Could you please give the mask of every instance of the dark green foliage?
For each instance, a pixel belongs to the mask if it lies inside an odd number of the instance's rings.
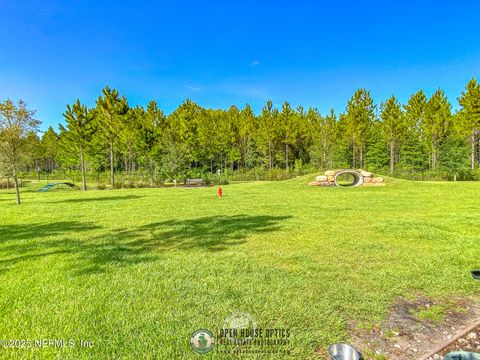
[[[461,138],[451,136],[443,143],[440,155],[440,167],[444,170],[448,172],[449,176],[452,176],[455,181],[459,178],[466,178],[469,174],[469,145],[467,141]]]
[[[41,139],[41,156],[42,162],[41,166],[46,172],[51,173],[55,168],[57,162],[57,158],[59,150],[58,142],[59,138],[51,126],[47,130],[43,135]]]
[[[346,108],[345,125],[344,132],[347,140],[352,150],[352,167],[361,167],[365,165],[366,144],[367,144],[370,126],[374,119],[375,113],[374,115],[375,106],[369,92],[364,89],[358,89],[349,101]]]
[[[436,170],[438,164],[439,150],[450,131],[454,131],[451,127],[452,116],[451,111],[451,106],[442,90],[438,89],[430,98],[427,102],[425,108],[424,117],[421,126],[424,136],[425,142],[429,151],[430,163],[430,167],[432,170]]]
[[[395,97],[393,96],[381,105],[381,117],[382,121],[380,125],[383,138],[387,146],[389,153],[389,168],[391,173],[393,173],[395,169],[395,165],[398,161],[399,157],[399,148],[404,138],[407,125],[405,118],[400,105]]]
[[[81,104],[78,99],[72,106],[68,105],[64,116],[67,126],[66,128],[60,125],[61,134],[60,137],[64,152],[69,155],[74,154],[75,157],[78,157],[82,178],[82,189],[86,191],[86,173],[87,169],[86,164],[86,150],[97,128],[94,122],[94,113],[89,111],[87,107]]]
[[[370,135],[367,143],[366,166],[367,168],[376,171],[380,171],[382,172],[388,170],[389,160],[389,144],[385,141],[384,134],[384,130],[381,122],[378,121],[373,123],[370,130]]]
[[[337,123],[337,119],[333,109],[330,112],[327,116],[323,117],[320,114],[317,109],[309,109],[306,114],[307,130],[305,137],[308,146],[310,159],[314,165],[320,168],[333,168],[334,164],[338,163],[338,156],[337,155],[339,146],[338,141],[339,131]]]
[[[128,122],[128,117],[129,109],[127,101],[125,97],[121,97],[118,91],[107,86],[102,91],[102,96],[98,96],[95,115],[98,122],[98,127],[99,131],[95,134],[100,137],[102,143],[108,151],[109,155],[109,159],[111,179],[111,186],[114,186],[115,182],[115,168],[117,157],[116,149],[121,144],[122,136],[123,135],[128,133],[130,129]]]
[[[459,115],[462,122],[461,126],[459,127],[459,131],[464,137],[468,139],[470,146],[470,166],[472,170],[480,164],[480,158],[479,154],[480,150],[479,142],[480,130],[480,84],[476,83],[476,78],[469,81],[466,87],[466,91],[462,92],[461,96],[458,100],[461,107]]]
[[[73,180],[79,177],[78,170],[87,178],[98,183],[108,183],[119,186],[138,183],[157,186],[167,179],[180,179],[193,175],[216,181],[218,169],[224,177],[243,179],[275,179],[286,178],[318,169],[337,168],[366,168],[379,172],[411,177],[415,174],[430,171],[425,178],[441,178],[449,168],[463,178],[455,164],[465,146],[452,145],[452,139],[467,141],[469,148],[469,165],[473,175],[480,159],[480,85],[472,78],[459,99],[460,111],[452,115],[451,105],[442,90],[437,90],[429,98],[421,91],[414,94],[403,107],[393,95],[377,108],[367,90],[358,89],[348,102],[345,112],[336,114],[333,109],[325,116],[313,108],[294,107],[288,102],[275,106],[271,100],[267,101],[260,114],[256,115],[247,103],[241,110],[234,105],[227,109],[206,109],[188,99],[169,115],[165,115],[153,99],[146,107],[130,107],[126,99],[116,90],[105,87],[94,108],[88,109],[78,101],[65,112],[66,127],[61,126],[59,136],[50,127],[39,140],[33,133],[28,135],[29,157],[22,167],[28,171],[72,173]],[[119,172],[119,180],[115,181],[115,172]],[[111,179],[105,178],[108,170]]]
[[[413,127],[406,130],[405,139],[401,146],[400,151],[400,160],[398,164],[397,169],[408,174],[416,172],[420,172],[424,171],[428,169],[428,153],[427,149],[425,145],[421,140],[420,134],[415,127]]]

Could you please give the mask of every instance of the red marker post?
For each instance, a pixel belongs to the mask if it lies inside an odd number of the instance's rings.
[[[222,197],[223,195],[223,191],[221,187],[218,187],[217,192],[219,197]]]

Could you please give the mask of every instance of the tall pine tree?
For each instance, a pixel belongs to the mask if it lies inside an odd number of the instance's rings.
[[[384,140],[388,146],[389,154],[389,168],[391,173],[394,173],[396,161],[398,163],[398,152],[400,144],[404,137],[406,128],[403,113],[401,107],[396,98],[393,96],[381,105],[381,117],[382,121],[381,125]]]
[[[375,106],[369,92],[364,89],[358,89],[348,102],[345,117],[345,134],[349,143],[352,148],[352,167],[362,167],[365,165],[364,156],[370,127],[374,119],[374,112]]]
[[[115,162],[116,148],[115,148],[122,130],[122,118],[127,114],[129,107],[125,97],[121,97],[118,91],[107,86],[102,91],[102,96],[99,96],[96,103],[96,109],[97,119],[99,123],[99,130],[98,135],[102,138],[103,142],[107,147],[109,155],[110,173],[110,180],[112,188],[115,184]]]
[[[465,90],[461,95],[458,101],[461,107],[460,114],[463,121],[462,128],[468,137],[470,145],[470,166],[472,170],[477,166],[480,160],[478,158],[480,130],[480,83],[479,85],[473,77],[468,83]]]
[[[95,131],[92,113],[89,113],[88,108],[80,103],[80,100],[77,99],[73,106],[67,105],[67,109],[63,115],[66,122],[66,128],[60,124],[62,145],[73,151],[78,155],[82,177],[82,190],[87,190],[86,179],[86,149]]]

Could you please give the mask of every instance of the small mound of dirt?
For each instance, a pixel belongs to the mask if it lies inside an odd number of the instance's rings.
[[[457,299],[441,303],[420,296],[413,300],[400,299],[391,307],[388,318],[379,326],[370,330],[365,330],[355,323],[351,323],[352,344],[363,353],[365,359],[376,359],[409,360],[421,358],[431,353],[435,348],[449,340],[453,340],[456,335],[462,330],[472,326],[478,319],[480,309],[472,300]],[[448,351],[453,351],[461,348],[458,347]]]

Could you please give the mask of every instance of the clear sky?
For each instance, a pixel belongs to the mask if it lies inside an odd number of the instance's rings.
[[[324,114],[332,107],[342,112],[349,98],[359,86],[369,89],[377,104],[394,94],[404,103],[419,88],[430,94],[438,87],[443,88],[454,106],[467,81],[480,74],[480,1],[322,1],[206,1],[62,1],[58,0],[28,1],[0,0],[0,100],[23,98],[37,113],[37,118],[56,129],[66,105],[78,98],[91,107],[104,85],[116,88],[127,97],[131,105],[144,105],[153,98],[168,114],[188,97],[205,107],[226,108],[233,104],[241,107],[248,101],[257,113],[268,98],[278,105],[287,99],[293,106],[316,107]]]

